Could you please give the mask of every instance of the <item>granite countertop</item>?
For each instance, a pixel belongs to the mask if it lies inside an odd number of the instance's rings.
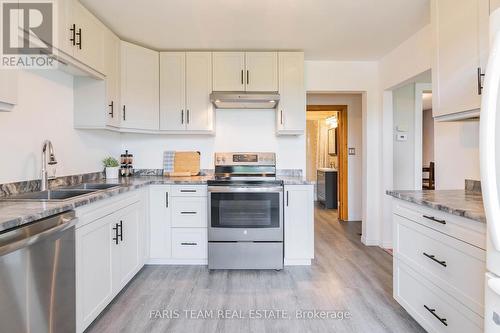
[[[166,185],[173,184],[200,185],[207,184],[208,180],[213,179],[213,175],[205,176],[181,177],[145,176],[126,178],[121,178],[118,180],[95,180],[90,182],[95,183],[104,183],[119,184],[121,187],[95,192],[75,199],[62,202],[26,202],[0,201],[0,232],[11,228],[32,222],[49,216],[67,211],[127,192],[152,184]],[[284,181],[285,185],[290,185],[311,184],[301,177],[291,176],[278,176],[277,178]]]
[[[462,217],[463,217],[486,224],[486,219],[483,206],[482,196],[480,192],[461,190],[435,190],[413,191],[399,191],[394,190],[385,192],[391,196],[406,201]]]

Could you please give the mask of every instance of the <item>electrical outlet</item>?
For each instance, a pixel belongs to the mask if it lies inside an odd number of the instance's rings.
[[[407,141],[408,139],[408,134],[406,133],[397,133],[396,138],[397,141]]]

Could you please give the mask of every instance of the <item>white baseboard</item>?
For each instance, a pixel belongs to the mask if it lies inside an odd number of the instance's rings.
[[[393,242],[391,241],[386,241],[382,242],[382,243],[381,247],[385,249],[392,249],[393,247]]]
[[[208,263],[207,259],[175,259],[169,258],[171,259],[149,259],[146,263],[146,265],[207,265]]]
[[[287,266],[310,266],[311,264],[311,259],[286,259],[285,257],[284,261],[284,265]]]
[[[363,234],[361,237],[361,242],[366,246],[380,246],[380,241],[376,239],[367,239]]]

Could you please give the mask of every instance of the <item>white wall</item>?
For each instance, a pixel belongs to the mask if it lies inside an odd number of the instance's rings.
[[[394,174],[393,183],[394,188],[402,190],[411,190],[415,188],[415,98],[415,83],[410,83],[393,91],[393,169]],[[396,136],[398,127],[407,133],[407,141],[397,141]]]
[[[382,169],[382,182],[380,195],[381,197],[381,239],[380,244],[384,247],[392,247],[392,197],[385,195],[385,190],[394,189],[393,162],[393,89],[431,69],[432,65],[432,52],[433,42],[431,25],[428,25],[412,36],[386,55],[379,61],[380,83],[380,89],[379,93],[382,97],[383,122],[381,130],[383,134]]]
[[[361,94],[307,94],[307,105],[347,105],[348,125],[348,147],[356,149],[356,155],[348,155],[348,219],[352,221],[362,220],[362,131],[362,98]]]
[[[436,183],[436,190],[455,189],[464,189],[464,185],[465,179],[469,179],[480,180],[479,153],[479,121],[473,119],[472,121],[454,122],[447,123],[441,122],[435,122],[435,139]]]
[[[106,155],[119,153],[119,135],[110,132],[90,131],[81,131],[73,129],[73,77],[60,71],[40,71],[20,71],[18,78],[18,105],[10,112],[0,113],[0,140],[2,156],[2,161],[0,167],[0,183],[6,183],[40,178],[41,162],[41,147],[44,139],[50,139],[53,144],[58,162],[56,166],[57,176],[91,172],[102,170],[101,161]]]
[[[423,111],[423,126],[422,149],[422,166],[429,166],[430,162],[435,162],[434,153],[434,119],[432,113],[432,109],[428,109]]]
[[[275,110],[249,110],[239,109],[235,110],[220,109],[216,111],[216,136],[182,135],[157,135],[135,134],[121,134],[121,141],[122,150],[128,149],[134,156],[134,168],[162,168],[163,151],[170,150],[193,150],[201,152],[201,169],[213,169],[213,157],[215,152],[236,151],[265,151],[277,153],[277,169],[302,169],[305,176],[305,148],[305,136],[277,136],[275,125]]]
[[[367,245],[379,245],[380,241],[381,219],[380,211],[382,194],[381,183],[381,170],[380,166],[382,154],[381,145],[381,97],[379,93],[379,75],[377,62],[347,62],[325,61],[305,61],[305,74],[306,89],[308,93],[333,93],[337,92],[350,93],[354,92],[362,94],[362,145],[363,149],[362,170],[362,242]]]

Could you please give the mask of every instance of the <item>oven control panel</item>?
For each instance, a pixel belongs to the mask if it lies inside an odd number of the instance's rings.
[[[276,158],[275,153],[236,153],[215,153],[215,165],[218,166],[244,165],[266,165],[275,166],[276,162]]]

